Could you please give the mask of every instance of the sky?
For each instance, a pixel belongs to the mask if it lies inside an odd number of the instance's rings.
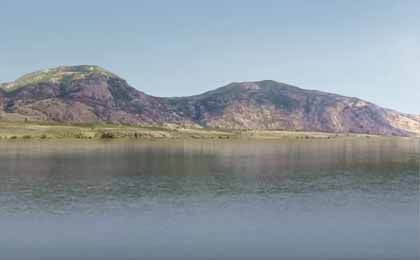
[[[0,0],[0,82],[12,81],[26,73],[62,65],[76,65],[81,64],[98,65],[111,71],[127,80],[129,84],[146,93],[157,96],[180,96],[198,94],[233,82],[254,81],[269,79],[302,87],[362,98],[382,106],[408,113],[420,114],[420,1],[414,0],[316,0],[273,1],[265,0],[206,0],[149,1],[49,0],[26,1],[22,0]]]

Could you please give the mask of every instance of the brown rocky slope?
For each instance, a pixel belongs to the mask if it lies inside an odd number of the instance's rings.
[[[21,115],[31,120],[50,121],[73,123],[104,122],[118,124],[141,125],[157,125],[174,124],[192,127],[204,127],[232,129],[289,130],[371,134],[405,136],[420,135],[420,117],[401,113],[381,107],[361,99],[348,97],[317,91],[301,89],[293,86],[268,80],[256,82],[234,83],[200,95],[176,98],[163,98],[150,96],[128,85],[125,80],[97,66],[81,66],[61,67],[28,74],[13,82],[0,85],[0,110],[4,116],[11,113]]]

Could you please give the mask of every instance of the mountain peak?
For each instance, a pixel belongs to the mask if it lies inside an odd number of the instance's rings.
[[[244,83],[239,83],[239,87],[244,90],[259,90],[261,88],[257,83],[253,82],[242,82]]]
[[[294,86],[272,80],[263,80],[261,81],[251,81],[237,82],[233,82],[225,86],[217,88],[217,89],[206,92],[196,96],[200,97],[205,96],[216,93],[221,94],[236,94],[238,95],[248,93],[265,93],[269,94],[273,91],[308,91]]]
[[[57,72],[79,73],[90,73],[94,72],[108,74],[112,74],[112,73],[105,69],[99,66],[95,65],[76,65],[74,66],[60,66],[55,68],[44,70],[48,72],[50,71]]]
[[[103,75],[107,77],[117,77],[116,75],[99,66],[93,65],[77,65],[75,66],[61,66],[38,71],[31,73],[25,75],[12,82],[0,85],[0,87],[6,91],[12,91],[26,86],[39,84],[45,82],[57,82],[62,80],[66,77],[69,77],[74,80],[81,79],[93,74],[98,74]]]

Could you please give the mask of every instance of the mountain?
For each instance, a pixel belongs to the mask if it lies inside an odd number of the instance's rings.
[[[229,129],[292,130],[299,131],[315,131],[345,133],[356,133],[403,136],[420,135],[420,116],[410,115],[383,108],[361,99],[305,89],[269,80],[253,82],[232,83],[226,86],[195,96],[172,98],[165,98],[150,96],[128,85],[126,81],[106,70],[96,66],[83,65],[60,67],[28,74],[13,82],[0,85],[0,109],[3,115],[16,114],[32,120],[72,123],[101,122],[136,125],[158,125],[175,124],[192,127],[205,127]]]

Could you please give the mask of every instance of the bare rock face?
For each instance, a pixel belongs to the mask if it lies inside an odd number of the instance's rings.
[[[183,118],[179,117],[168,109],[163,99],[149,96],[131,87],[123,80],[115,75],[95,66],[77,66],[73,67],[62,67],[24,76],[24,85],[21,79],[16,82],[3,85],[5,100],[3,107],[6,112],[22,114],[36,120],[76,123],[91,122],[104,122],[120,124],[150,124],[163,123],[167,121],[176,122],[181,122]],[[43,74],[47,73],[48,77]]]
[[[166,125],[171,124],[229,129],[242,129],[316,131],[344,133],[356,133],[403,136],[420,135],[420,116],[409,115],[382,108],[366,101],[322,92],[302,89],[273,81],[235,83],[195,96],[176,98],[162,98],[150,96],[128,85],[126,81],[103,69],[95,66],[74,66],[57,68],[29,74],[13,82],[0,85],[0,111],[20,114],[35,120],[76,123],[101,122],[136,125]]]
[[[173,100],[184,113],[190,115],[202,125],[210,127],[218,127],[230,129],[249,129],[307,131],[316,131],[344,133],[357,133],[406,136],[420,133],[420,122],[413,117],[379,107],[373,104],[356,98],[352,98],[316,91],[306,90],[273,81],[261,81],[250,83],[235,83],[201,95]]]

